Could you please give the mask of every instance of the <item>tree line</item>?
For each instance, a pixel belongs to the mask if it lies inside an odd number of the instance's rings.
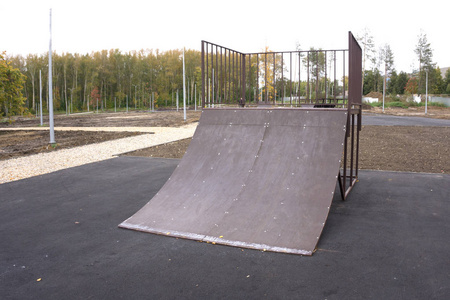
[[[426,80],[428,76],[428,93],[433,94],[450,94],[450,71],[448,70],[443,78],[440,68],[433,60],[433,51],[425,33],[421,32],[418,37],[414,52],[417,55],[418,69],[414,69],[410,74],[403,72],[397,73],[394,67],[394,54],[389,45],[385,44],[376,51],[374,39],[369,29],[365,28],[361,34],[357,38],[363,50],[363,94],[365,95],[371,92],[378,92],[382,93],[384,88],[387,94],[401,95],[406,94],[425,94],[427,85]],[[371,68],[367,67],[371,62]]]
[[[138,109],[144,109],[175,106],[177,99],[182,99],[183,80],[182,59],[183,50],[171,50],[162,52],[158,50],[143,50],[124,53],[117,49],[99,51],[83,55],[75,53],[52,54],[53,94],[53,105],[55,110],[69,113],[99,109],[123,109],[127,107]],[[394,55],[389,45],[385,44],[377,50],[372,36],[367,29],[357,38],[363,50],[363,95],[373,92],[383,92],[384,87],[387,94],[425,94],[426,79],[428,75],[428,94],[450,94],[450,70],[443,77],[437,64],[432,61],[432,50],[425,33],[419,35],[415,51],[420,66],[410,74],[403,72],[397,73],[394,67]],[[42,95],[44,112],[48,111],[48,54],[30,54],[25,57],[20,55],[8,56],[3,51],[0,55],[0,116],[9,116],[37,112],[40,96]],[[281,78],[275,87],[270,86],[272,71],[265,73],[260,64],[260,73],[268,83],[260,86],[258,91],[255,77],[249,88],[249,98],[255,98],[256,93],[261,93],[259,99],[269,98],[273,95],[285,95],[284,89],[293,85],[298,94],[310,96],[316,89],[306,85],[306,81],[292,82],[287,78]],[[199,101],[201,88],[201,52],[196,50],[185,50],[185,62],[187,93],[187,102],[192,104],[195,100]],[[310,61],[317,62],[317,66],[312,65],[310,71],[314,74],[321,73],[325,67],[325,58],[319,57]],[[277,59],[277,76],[285,66],[278,65],[281,60]],[[331,79],[321,76],[321,81],[330,82]],[[333,88],[335,84],[329,84],[326,88]],[[252,57],[252,69],[256,58]],[[336,91],[325,91],[326,95]],[[318,81],[317,85],[325,85]]]
[[[69,112],[92,110],[98,106],[102,109],[122,109],[128,104],[129,108],[144,109],[151,109],[153,101],[154,107],[174,105],[178,93],[182,96],[183,80],[182,58],[183,50],[172,50],[163,52],[150,50],[133,51],[124,53],[117,49],[105,50],[84,55],[67,53],[58,54],[52,53],[53,98],[54,110]],[[3,61],[22,74],[23,83],[22,91],[23,97],[22,106],[31,113],[35,112],[38,106],[40,97],[40,86],[42,86],[43,110],[48,110],[48,53],[40,55],[30,54],[25,57],[20,55],[8,57],[4,54]],[[185,50],[186,83],[188,92],[187,97],[191,103],[194,99],[198,100],[201,83],[201,52],[193,50]],[[0,112],[4,115],[14,115],[16,111],[6,111],[2,108]]]

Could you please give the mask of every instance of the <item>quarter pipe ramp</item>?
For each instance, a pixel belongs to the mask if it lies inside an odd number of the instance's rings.
[[[119,225],[120,227],[158,234],[247,248],[307,255],[311,255],[316,246],[327,218],[337,181],[346,130],[347,109],[325,109],[277,108],[267,109],[255,108],[223,109],[204,109],[197,129],[186,153],[175,171],[163,187],[142,209]]]

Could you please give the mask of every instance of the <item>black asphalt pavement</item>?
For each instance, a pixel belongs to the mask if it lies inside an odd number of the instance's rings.
[[[360,180],[346,202],[342,202],[337,191],[317,252],[310,257],[221,246],[121,229],[117,225],[140,209],[161,187],[179,162],[178,160],[132,157],[119,157],[105,161],[68,169],[45,175],[0,185],[0,299],[282,299],[450,299],[450,204],[450,175],[364,171],[360,171]]]
[[[364,113],[362,117],[362,124],[365,125],[395,126],[431,126],[446,127],[450,127],[450,120],[442,119],[436,119],[424,117],[412,116],[400,116],[386,115],[378,114]]]

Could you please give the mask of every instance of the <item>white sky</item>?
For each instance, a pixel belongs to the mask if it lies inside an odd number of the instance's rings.
[[[219,1],[209,0],[129,0],[125,1],[81,0],[72,1],[62,0],[0,0],[0,50],[12,55],[33,53],[42,54],[49,50],[49,11],[52,7],[53,21],[53,50],[59,53],[66,52],[83,54],[101,50],[117,48],[124,52],[132,50],[149,49],[165,50],[187,48],[200,50],[201,40],[207,40],[243,52],[260,52],[266,45],[274,51],[295,50],[297,42],[304,50],[311,47],[327,49],[348,49],[348,30],[356,36],[366,27],[372,32],[377,48],[386,43],[390,45],[394,53],[394,59],[396,70],[409,72],[418,65],[414,51],[421,29],[426,35],[433,51],[433,61],[441,67],[450,67],[450,45],[448,21],[448,4],[441,0],[414,1],[379,0],[375,1],[323,0],[319,1],[267,0],[252,1],[236,0]]]

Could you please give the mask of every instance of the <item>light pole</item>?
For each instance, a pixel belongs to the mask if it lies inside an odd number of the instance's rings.
[[[184,117],[184,121],[186,121],[186,91],[185,68],[185,51],[183,47],[183,105]]]
[[[135,106],[135,111],[137,109],[136,102],[136,85],[134,85],[135,89],[135,96],[134,100]]]
[[[52,9],[50,9],[50,32],[49,53],[49,73],[48,77],[49,93],[49,115],[50,137],[50,142],[48,142],[52,145],[56,144],[54,133],[54,129],[53,110],[53,103],[52,76]]]
[[[39,70],[39,74],[40,90],[40,110],[39,108],[40,112],[40,126],[43,126],[43,121],[42,104],[42,83],[41,74],[41,70]]]
[[[425,114],[427,114],[427,110],[428,94],[428,70],[426,70],[426,92],[425,107]]]

